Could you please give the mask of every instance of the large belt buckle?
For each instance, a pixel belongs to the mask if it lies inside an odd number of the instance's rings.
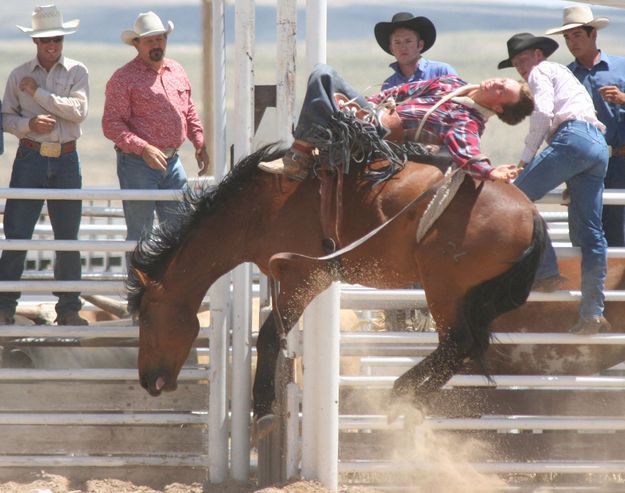
[[[40,155],[44,157],[58,158],[61,154],[61,149],[62,147],[60,143],[42,142],[40,146]]]

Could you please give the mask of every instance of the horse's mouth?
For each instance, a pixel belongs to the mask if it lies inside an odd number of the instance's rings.
[[[160,395],[164,391],[168,392],[173,391],[177,389],[177,381],[167,381],[164,377],[159,375],[155,378],[142,377],[140,382],[142,387],[151,395],[156,397]]]

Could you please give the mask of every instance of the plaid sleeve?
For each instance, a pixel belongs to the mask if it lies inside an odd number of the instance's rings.
[[[455,163],[462,168],[473,177],[479,180],[488,180],[493,169],[488,158],[482,156],[480,149],[480,136],[483,129],[483,124],[475,119],[465,112],[456,112],[455,116],[455,123],[449,130],[444,138],[444,142],[448,149]]]

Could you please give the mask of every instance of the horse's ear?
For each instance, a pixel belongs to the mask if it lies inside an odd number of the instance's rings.
[[[135,276],[139,281],[144,288],[147,288],[150,283],[152,282],[148,275],[141,271],[133,267],[131,267],[132,271]]]
[[[158,294],[164,294],[165,292],[163,285],[160,282],[152,280],[147,274],[131,266],[133,273],[139,281],[142,286],[146,289],[150,289]]]

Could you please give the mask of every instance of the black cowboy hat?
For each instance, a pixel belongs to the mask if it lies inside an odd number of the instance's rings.
[[[509,55],[507,59],[503,60],[498,64],[498,68],[500,69],[512,67],[511,59],[518,54],[527,49],[537,48],[542,50],[546,58],[556,51],[559,45],[556,41],[548,37],[536,36],[530,33],[517,33],[508,39],[507,43],[508,55]]]
[[[433,23],[427,18],[422,16],[416,17],[409,13],[405,12],[394,14],[390,22],[380,22],[375,25],[374,30],[376,39],[381,48],[388,53],[392,54],[390,50],[390,37],[393,31],[399,28],[406,28],[415,31],[419,34],[419,38],[425,43],[422,52],[427,51],[434,43],[436,39],[436,30]]]

